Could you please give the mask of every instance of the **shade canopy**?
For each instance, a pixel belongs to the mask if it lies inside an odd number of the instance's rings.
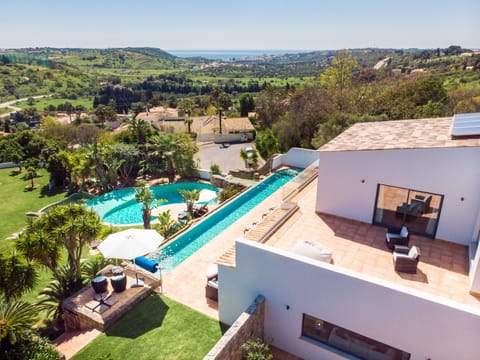
[[[199,194],[199,198],[197,202],[198,203],[207,203],[216,198],[217,197],[217,193],[215,191],[207,189],[202,189]]]
[[[101,242],[98,248],[104,257],[120,259],[132,259],[147,254],[156,250],[164,239],[157,231],[150,229],[130,229],[109,235],[105,240]]]

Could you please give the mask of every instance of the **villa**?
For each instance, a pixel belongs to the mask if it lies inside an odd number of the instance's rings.
[[[318,166],[318,177],[284,200],[297,205],[296,211],[284,219],[268,237],[261,236],[259,242],[247,234],[237,239],[234,248],[218,260],[218,308],[220,321],[231,326],[260,295],[264,298],[263,335],[265,341],[284,351],[305,359],[337,359],[354,358],[377,359],[478,359],[479,350],[477,337],[480,330],[480,276],[478,244],[480,228],[480,167],[480,134],[479,130],[480,114],[464,114],[446,118],[360,123],[356,124],[315,152]],[[403,226],[409,228],[408,247],[417,249],[415,268],[409,273],[394,270],[401,249],[386,246],[386,232]],[[290,163],[305,162],[301,150],[286,155]]]

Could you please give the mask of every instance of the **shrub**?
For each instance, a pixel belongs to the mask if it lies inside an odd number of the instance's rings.
[[[221,174],[221,170],[219,165],[217,164],[213,164],[210,166],[210,170],[213,176],[214,175],[219,175]]]
[[[268,344],[264,343],[259,339],[254,340],[250,340],[245,343],[242,347],[246,353],[246,360],[269,360],[273,359],[273,355],[270,352]]]
[[[235,195],[241,191],[242,190],[238,187],[231,185],[230,185],[225,188],[219,193],[218,198],[219,202],[221,203],[227,200]]]

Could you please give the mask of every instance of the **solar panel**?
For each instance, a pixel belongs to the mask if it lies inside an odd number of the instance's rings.
[[[452,126],[451,131],[451,137],[476,136],[480,136],[480,113],[468,113],[466,114],[455,114],[453,118]]]

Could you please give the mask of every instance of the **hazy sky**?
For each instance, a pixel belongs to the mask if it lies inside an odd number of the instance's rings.
[[[469,48],[480,48],[480,0],[316,0],[243,0],[239,1],[219,0],[94,0],[14,0],[0,0],[0,48],[25,47],[104,47],[149,46],[168,50],[189,49],[330,49],[367,47],[422,48],[446,47],[453,44]]]

